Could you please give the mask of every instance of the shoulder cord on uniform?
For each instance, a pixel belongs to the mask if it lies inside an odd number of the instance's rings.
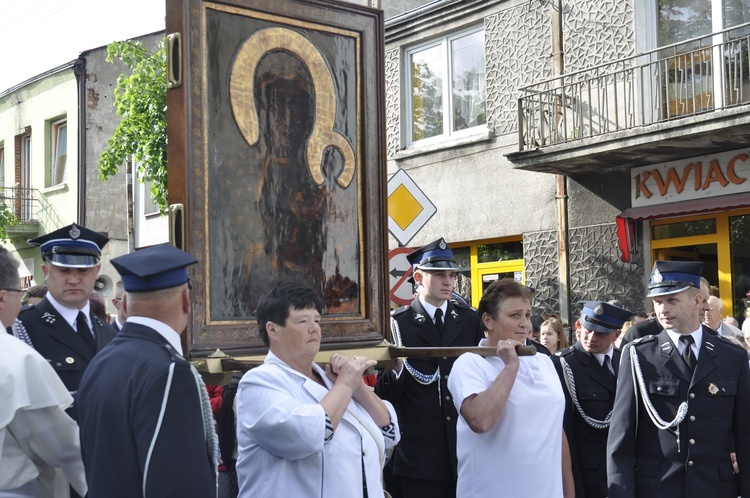
[[[609,412],[603,421],[592,418],[585,413],[579,403],[576,392],[575,382],[571,367],[569,365],[562,356],[559,356],[564,375],[564,380],[574,405],[585,422],[590,426],[596,429],[605,429],[609,428],[612,415],[612,409]]]
[[[684,400],[678,408],[675,418],[670,422],[666,422],[661,418],[653,405],[647,392],[636,348],[630,345],[629,350],[631,361],[631,370],[634,384],[638,384],[638,391],[633,390],[636,397],[636,403],[638,398],[638,392],[639,390],[647,413],[656,427],[662,430],[666,430],[671,428],[675,428],[675,436],[677,437],[678,453],[679,451],[679,425],[684,419],[688,410],[688,403]],[[638,412],[636,404],[636,414]]]
[[[28,345],[33,348],[34,347],[32,342],[25,327],[21,321],[16,319],[12,325],[11,328],[12,333],[19,339],[26,343]]]
[[[428,385],[436,381],[440,376],[440,370],[439,365],[434,374],[430,375],[424,374],[415,368],[405,359],[403,363],[406,369],[418,383],[425,385]],[[400,334],[400,329],[397,320],[392,318],[391,322],[395,345],[400,347],[403,346]],[[438,388],[440,389],[439,383]]]
[[[191,364],[190,369],[195,379],[198,390],[200,394],[200,403],[203,421],[205,437],[206,437],[208,454],[216,477],[216,484],[218,490],[218,473],[219,453],[218,438],[215,426],[215,422],[207,389],[203,380],[200,374],[195,367]]]

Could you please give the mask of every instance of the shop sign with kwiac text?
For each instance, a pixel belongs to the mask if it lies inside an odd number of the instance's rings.
[[[740,193],[750,192],[750,149],[741,149],[708,155],[631,169],[632,207],[640,207]]]

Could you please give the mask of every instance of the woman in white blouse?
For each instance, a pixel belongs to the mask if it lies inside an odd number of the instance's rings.
[[[307,285],[288,280],[274,282],[257,306],[258,330],[269,351],[263,365],[249,371],[240,382],[237,394],[237,418],[238,456],[236,467],[241,498],[270,497],[362,497],[379,498],[383,496],[382,469],[386,449],[396,445],[399,438],[396,416],[392,406],[378,397],[362,380],[363,372],[377,362],[363,357],[345,357],[335,353],[324,370],[313,362],[321,343],[320,312],[323,304],[316,291]]]
[[[485,357],[472,353],[465,353],[456,360],[447,383],[460,416],[457,426],[458,479],[457,498],[475,498],[501,496],[505,498],[523,498],[534,497],[557,498],[573,496],[574,491],[568,446],[563,430],[564,395],[550,358],[546,355],[518,356],[515,348],[524,344],[531,322],[531,290],[509,278],[493,282],[487,289],[479,304],[478,312],[487,336],[482,345],[496,348],[497,356]],[[549,469],[548,473],[540,475],[539,468]]]

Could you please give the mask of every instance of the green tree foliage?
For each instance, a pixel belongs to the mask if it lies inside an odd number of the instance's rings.
[[[20,224],[18,220],[11,209],[3,203],[4,204],[0,204],[0,241],[7,242],[11,240],[11,238],[7,232],[7,228],[15,225]]]
[[[117,114],[122,117],[99,161],[100,180],[104,181],[117,173],[118,169],[129,159],[133,159],[140,181],[151,181],[151,194],[163,215],[167,207],[167,143],[166,120],[166,59],[165,40],[159,43],[156,53],[152,53],[139,42],[131,41],[114,42],[107,47],[107,61],[112,63],[119,58],[130,70],[130,75],[122,74],[118,77],[115,91],[114,104]]]

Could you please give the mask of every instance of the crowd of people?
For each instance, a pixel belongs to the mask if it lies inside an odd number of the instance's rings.
[[[0,498],[88,496],[92,498],[178,497],[311,497],[478,498],[499,496],[514,498],[750,497],[750,447],[750,435],[741,428],[750,415],[750,365],[741,328],[723,321],[722,303],[703,276],[700,262],[655,261],[648,285],[654,316],[629,311],[613,300],[583,300],[569,345],[565,325],[558,315],[532,316],[534,290],[509,278],[494,281],[485,290],[476,310],[453,296],[458,266],[447,242],[440,238],[408,255],[417,292],[412,303],[391,313],[391,333],[396,346],[441,351],[395,360],[372,376],[376,361],[363,356],[334,353],[324,366],[315,362],[322,341],[320,293],[308,283],[282,277],[272,282],[259,300],[256,312],[259,336],[269,350],[262,365],[234,375],[229,386],[208,386],[183,354],[180,336],[187,326],[191,305],[188,267],[199,263],[195,257],[166,243],[110,260],[121,276],[112,301],[118,315],[98,314],[94,289],[106,236],[75,224],[30,241],[41,248],[45,287],[22,290],[17,259],[0,249],[0,330],[0,394]]]

